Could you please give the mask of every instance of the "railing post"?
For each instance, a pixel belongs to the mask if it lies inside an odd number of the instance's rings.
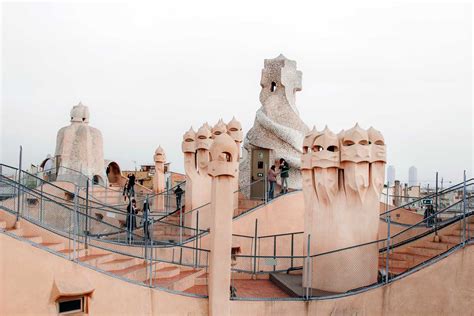
[[[179,210],[179,244],[182,245],[183,241],[183,209]],[[192,215],[191,213],[191,217],[192,219]]]
[[[438,172],[436,172],[436,177],[435,196],[435,214],[433,220],[434,220],[435,230],[435,237],[437,240],[438,236],[438,201],[438,190],[439,192],[438,183]]]
[[[88,244],[89,226],[89,179],[87,179],[86,182],[86,203],[85,208],[86,206],[85,215],[86,213],[85,218],[85,249],[88,249]]]
[[[18,176],[18,183],[17,202],[17,208],[16,221],[18,221],[20,216],[21,198],[20,199],[21,193],[21,180],[22,162],[22,146],[20,145],[19,159]]]
[[[387,220],[388,225],[387,230],[387,238],[386,257],[386,283],[390,282],[389,281],[389,264],[390,248],[391,242],[390,229],[391,219],[391,215],[389,212]]]
[[[277,249],[276,242],[277,238],[276,240],[276,235],[273,236],[274,238],[273,237],[274,241],[274,250],[273,248],[274,262],[272,263],[276,263],[276,249]],[[274,272],[276,269],[276,264],[273,267]]]
[[[466,196],[467,192],[466,187],[466,170],[464,170],[463,177],[463,246],[465,245],[467,238],[466,233]]]
[[[258,230],[258,219],[255,219],[255,225],[254,242],[254,252],[253,273],[255,277],[256,275],[257,252],[257,248]]]
[[[77,236],[78,228],[77,230],[78,222],[77,218],[78,214],[77,210],[78,208],[78,198],[79,190],[77,185],[75,185],[74,196],[74,212],[73,217],[74,215],[73,222],[73,256],[72,260],[75,261],[76,259]]]
[[[154,266],[153,259],[153,233],[154,229],[153,228],[154,222],[152,219],[151,223],[151,227],[150,244],[150,258],[149,273],[150,287],[154,286],[153,285],[153,264]],[[149,208],[149,205],[148,194],[146,198],[147,204],[147,208]]]
[[[386,219],[387,225],[387,234],[386,253],[386,263],[385,272],[386,270],[385,282],[388,283],[389,279],[389,263],[390,243],[390,234],[391,215],[392,214],[388,213],[387,214],[388,215]],[[389,182],[387,182],[387,187],[386,206],[387,212],[389,211],[388,201],[389,189]]]
[[[291,251],[290,249],[291,253],[290,255],[291,257],[291,268],[293,268],[293,264],[294,248],[294,233],[291,233]]]
[[[195,253],[194,266],[195,268],[197,267],[197,263],[198,245],[199,227],[199,211],[198,209],[196,216],[196,227],[195,244]]]
[[[44,216],[43,211],[44,213],[43,206],[43,181],[41,181],[41,185],[40,190],[41,190],[40,201],[40,212],[39,217],[40,223],[43,223],[43,218]]]
[[[306,278],[306,284],[307,286],[305,288],[305,300],[308,300],[309,298],[309,291],[311,284],[311,268],[312,266],[310,261],[311,259],[310,254],[311,234],[308,234],[307,245],[306,265],[306,274],[305,272]]]
[[[144,225],[143,229],[144,241],[144,259],[147,266],[146,271],[146,277],[150,279],[152,275],[149,275],[148,262],[148,240],[152,237],[148,238],[150,233],[150,229],[148,220],[149,220],[148,206],[148,202],[149,201],[145,200],[143,211],[143,219]],[[135,217],[135,214],[131,215]],[[130,231],[133,233],[133,230]]]
[[[264,164],[264,203],[267,204],[268,200],[268,190],[267,171],[267,166],[265,162]]]

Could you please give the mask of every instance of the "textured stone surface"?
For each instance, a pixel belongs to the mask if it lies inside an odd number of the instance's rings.
[[[314,129],[305,138],[302,159],[303,190],[305,202],[305,240],[311,235],[310,254],[313,255],[375,241],[378,236],[380,197],[384,182],[385,166],[385,145],[383,135],[375,129],[364,130],[357,125],[337,135],[326,128],[320,132]],[[305,266],[304,271],[306,276],[311,275],[311,284],[304,284],[324,291],[341,292],[371,284],[377,281],[378,263],[378,243],[368,245],[316,257],[311,261],[312,267]]]
[[[262,71],[260,101],[262,105],[256,114],[254,125],[247,134],[244,141],[244,149],[248,152],[240,165],[240,187],[250,184],[251,151],[258,147],[270,149],[270,163],[279,158],[284,158],[290,166],[289,188],[301,188],[300,157],[304,136],[309,129],[300,118],[295,103],[295,92],[301,91],[301,85],[302,73],[296,69],[296,62],[288,59],[282,55],[272,59],[266,59]]]
[[[73,172],[65,169],[68,168],[79,171],[92,178],[94,175],[100,176],[103,182],[105,179],[105,172],[103,150],[103,140],[101,132],[96,128],[89,126],[89,108],[80,103],[71,109],[71,125],[62,128],[58,131],[57,138],[55,155],[60,159],[60,166],[65,167],[59,169],[58,180],[63,175]]]

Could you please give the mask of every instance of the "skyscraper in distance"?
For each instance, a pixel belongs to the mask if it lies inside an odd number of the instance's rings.
[[[408,186],[410,187],[418,185],[417,173],[417,169],[415,166],[411,166],[409,169]]]
[[[393,165],[389,165],[387,169],[387,180],[389,183],[389,185],[393,185],[395,180],[395,167]]]

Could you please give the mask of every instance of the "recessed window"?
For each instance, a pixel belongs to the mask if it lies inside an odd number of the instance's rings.
[[[85,298],[83,295],[82,297],[66,298],[59,299],[57,302],[58,309],[58,313],[61,314],[84,313],[85,311]]]
[[[277,83],[273,82],[271,84],[271,92],[274,92],[276,89],[276,84]]]

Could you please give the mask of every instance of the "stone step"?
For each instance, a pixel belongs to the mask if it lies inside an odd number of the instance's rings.
[[[155,286],[162,287],[178,291],[183,291],[194,286],[195,278],[203,274],[205,271],[201,269],[197,270],[191,269],[189,270],[183,270],[177,275],[170,277],[165,278],[163,277],[157,277],[153,279],[153,283]],[[149,282],[149,280],[146,281]]]
[[[170,278],[179,275],[181,271],[179,267],[177,266],[168,266],[170,267],[159,268],[161,269],[156,269],[156,274],[153,276],[156,278]]]
[[[196,281],[195,281],[197,277],[199,277],[205,273],[205,270],[201,269],[197,270],[192,270],[182,271],[182,273],[180,273],[180,276],[184,276],[171,284],[168,288],[172,290],[179,291],[184,291],[194,286]],[[187,274],[189,275],[184,275]]]
[[[443,252],[443,250],[430,248],[421,246],[413,245],[414,246],[409,246],[408,249],[410,252],[419,255],[429,257],[434,257]]]
[[[43,243],[39,244],[41,245],[48,248],[56,251],[60,251],[65,249],[65,244],[63,243]]]
[[[76,249],[76,258],[79,258],[85,256],[89,250],[81,248],[83,249]],[[72,256],[74,255],[74,253],[73,249],[63,249],[58,252],[65,254],[63,255]]]
[[[473,236],[474,234],[474,225],[470,225],[469,227],[466,227],[466,234],[469,236]],[[463,231],[463,229],[462,228],[458,228],[453,231],[453,234],[458,235],[462,237]]]
[[[195,285],[208,285],[208,274],[206,273],[200,276],[195,278]]]
[[[458,235],[454,235],[450,234],[448,235],[444,235],[440,236],[441,241],[442,243],[455,244],[459,244],[461,241],[461,237]]]
[[[41,244],[43,242],[43,238],[41,236],[37,236],[31,235],[33,236],[21,236],[24,238],[32,242],[37,244]]]
[[[391,259],[389,259],[389,267],[400,268],[409,268],[410,266],[409,262],[405,260]],[[386,262],[386,259],[384,258],[379,258],[379,266],[385,266]]]
[[[138,280],[142,281],[146,279],[146,270],[147,266],[145,262],[143,261],[141,262],[130,266],[123,269],[115,270],[109,270],[108,272],[124,277],[129,279]]]
[[[98,267],[104,270],[109,271],[122,270],[134,265],[137,264],[135,258],[122,258],[120,259],[115,259],[101,263],[98,264]]]
[[[89,254],[78,258],[79,261],[88,263],[89,264],[95,266],[97,266],[102,263],[105,262],[113,260],[114,256],[113,254],[109,253],[105,253],[101,254]]]
[[[10,229],[7,229],[8,232],[13,234],[17,236],[22,236],[24,231],[22,228],[14,228]]]
[[[436,242],[431,240],[421,240],[416,242],[416,246],[418,246],[426,248],[436,249],[444,251],[448,250],[451,246],[449,244],[440,242]]]

